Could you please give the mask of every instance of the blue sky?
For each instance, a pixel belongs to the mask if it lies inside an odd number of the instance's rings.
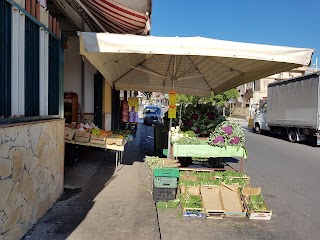
[[[200,36],[225,40],[254,43],[297,47],[314,48],[316,51],[313,56],[313,65],[317,56],[318,60],[318,67],[319,69],[320,55],[320,0],[237,0],[153,0],[152,13],[152,25],[151,35],[160,36]]]

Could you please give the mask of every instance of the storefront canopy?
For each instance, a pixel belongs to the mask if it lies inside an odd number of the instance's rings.
[[[125,90],[153,92],[168,92],[173,89],[178,93],[202,96],[208,96],[211,92],[218,93],[243,84],[277,73],[289,70],[297,67],[309,65],[314,50],[310,49],[243,43],[211,39],[200,37],[164,37],[129,35],[106,33],[93,33],[84,32],[79,33],[80,41],[80,53],[88,59],[117,90]]]
[[[103,30],[114,33],[123,33],[138,34],[142,34],[146,35],[150,29],[150,25],[149,18],[146,11],[141,10],[143,9],[147,10],[149,1],[145,0],[135,1],[134,4],[140,6],[139,10],[143,12],[140,12],[128,7],[132,1],[128,1],[98,0],[80,0],[84,5],[82,8],[86,7],[93,15],[99,23],[103,26]]]

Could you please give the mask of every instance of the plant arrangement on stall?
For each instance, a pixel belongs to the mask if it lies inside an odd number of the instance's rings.
[[[210,134],[208,143],[213,146],[223,147],[232,146],[244,147],[245,140],[244,133],[242,129],[239,124],[236,123],[231,121],[224,121],[218,125],[214,131]]]
[[[185,131],[181,131],[180,127],[178,126],[174,127],[171,127],[170,131],[171,135],[171,139],[170,139],[172,143],[185,144],[195,145],[199,145],[200,144],[200,140],[196,138],[196,136],[195,132],[191,130]]]

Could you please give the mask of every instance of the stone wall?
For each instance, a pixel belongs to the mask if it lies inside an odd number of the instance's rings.
[[[247,107],[236,107],[232,109],[232,115],[233,117],[246,118],[249,116],[249,108]]]
[[[0,126],[0,240],[15,239],[20,239],[53,205],[63,192],[64,156],[64,119],[54,120],[41,122],[25,123],[13,126]]]

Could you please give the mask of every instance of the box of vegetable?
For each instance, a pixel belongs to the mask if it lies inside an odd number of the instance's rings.
[[[242,190],[242,194],[244,198],[244,202],[247,209],[247,211],[249,219],[262,220],[270,220],[272,215],[272,211],[268,209],[268,208],[261,193],[261,188],[256,188],[244,187]]]
[[[180,199],[182,208],[183,216],[188,217],[204,218],[205,216],[200,195],[199,196],[190,194],[186,191],[185,193],[180,195]]]

